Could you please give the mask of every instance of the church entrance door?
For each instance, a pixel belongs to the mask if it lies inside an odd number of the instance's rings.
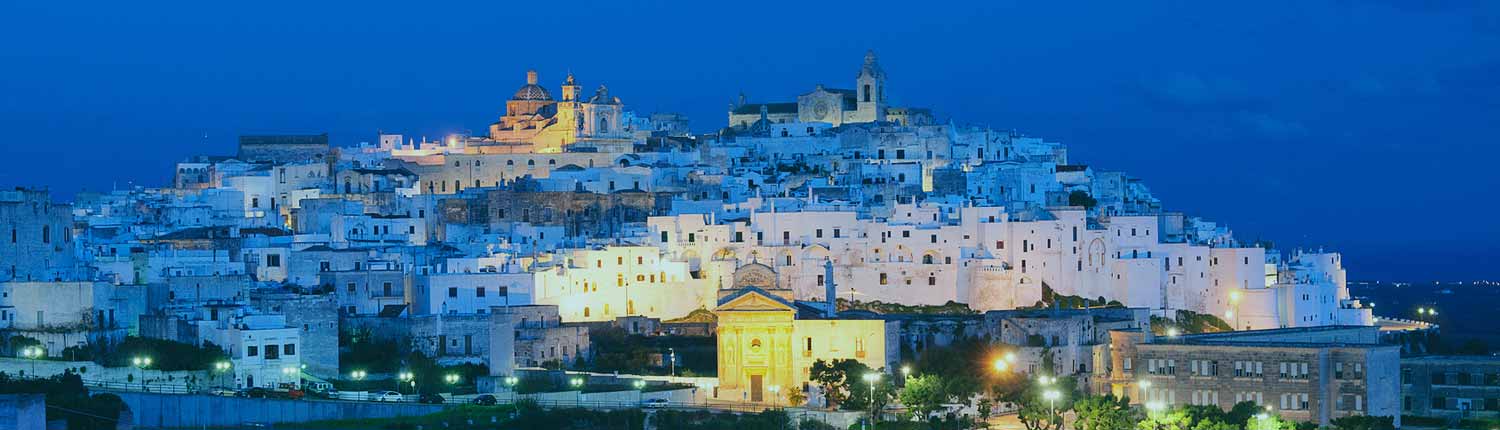
[[[750,388],[751,400],[754,402],[763,402],[763,397],[762,391],[763,385],[763,375],[750,375]]]

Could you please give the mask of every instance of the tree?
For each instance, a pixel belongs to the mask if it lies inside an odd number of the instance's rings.
[[[1021,408],[1017,413],[1019,421],[1029,430],[1061,430],[1063,423],[1062,414],[1071,408],[1071,403],[1064,396],[1072,381],[1066,378],[1052,385],[1045,386],[1034,384],[1027,388],[1021,396],[1020,402]],[[1046,400],[1045,393],[1049,391],[1057,391],[1062,398],[1055,400]]]
[[[1387,416],[1347,416],[1331,420],[1330,424],[1336,429],[1341,430],[1394,430],[1393,417]]]
[[[828,406],[832,407],[842,404],[847,397],[846,383],[852,367],[865,367],[856,361],[847,359],[836,359],[830,362],[819,359],[815,361],[810,370],[810,380],[819,384],[824,394]]]
[[[1097,205],[1097,200],[1084,191],[1080,190],[1071,191],[1068,197],[1070,207],[1071,206],[1081,206],[1087,208],[1092,208]]]
[[[980,400],[977,407],[979,416],[981,419],[986,420],[989,418],[993,411],[994,404],[993,400],[989,399]]]
[[[1192,427],[1192,430],[1239,430],[1241,427],[1228,423],[1219,419],[1208,419],[1197,422],[1197,424]]]
[[[901,403],[907,406],[920,418],[925,420],[932,412],[941,408],[941,404],[948,400],[943,390],[942,378],[935,375],[922,375],[914,377],[907,377],[905,387],[900,393]]]
[[[1107,394],[1102,396],[1091,396],[1080,399],[1074,403],[1073,408],[1076,414],[1075,429],[1080,430],[1112,430],[1129,428],[1135,426],[1128,398],[1116,398],[1112,395]]]
[[[1150,413],[1136,425],[1137,430],[1192,430],[1191,420],[1187,412],[1180,410],[1174,410]]]
[[[788,401],[788,406],[793,407],[801,406],[806,403],[808,399],[806,394],[803,390],[797,389],[791,389],[787,395]]]

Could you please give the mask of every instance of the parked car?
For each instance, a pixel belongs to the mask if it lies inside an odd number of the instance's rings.
[[[244,391],[243,397],[254,398],[268,398],[269,390],[259,387],[255,387]]]
[[[649,399],[644,399],[641,403],[642,408],[654,409],[667,407],[669,404],[668,400],[663,398],[653,398]]]
[[[240,395],[240,393],[236,391],[232,390],[224,389],[211,390],[211,394],[218,396],[234,397]]]
[[[404,399],[402,395],[394,391],[385,391],[381,392],[372,393],[370,399],[376,402],[402,402]]]
[[[483,394],[477,396],[471,400],[471,403],[476,405],[491,406],[498,404],[497,398],[491,394]]]
[[[428,393],[418,395],[418,402],[426,404],[441,404],[445,403],[445,399],[441,395]]]

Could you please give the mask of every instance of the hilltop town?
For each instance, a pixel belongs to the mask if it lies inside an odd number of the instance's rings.
[[[850,62],[850,72],[798,95],[740,96],[701,134],[681,114],[633,112],[630,98],[570,74],[560,79],[528,72],[482,135],[451,135],[428,139],[387,132],[367,142],[331,142],[327,134],[239,136],[237,147],[180,160],[164,186],[85,192],[62,204],[40,185],[0,191],[0,216],[10,236],[0,244],[0,327],[10,356],[101,364],[85,378],[118,378],[162,391],[307,389],[376,380],[410,395],[449,383],[478,394],[508,392],[528,372],[604,370],[596,361],[600,333],[712,340],[708,369],[684,376],[678,350],[651,351],[647,381],[693,386],[686,402],[788,403],[794,390],[807,405],[829,407],[836,403],[813,378],[822,364],[845,359],[893,375],[930,349],[978,341],[1012,346],[1005,363],[1017,372],[1077,378],[1082,388],[1171,404],[1230,405],[1246,400],[1276,407],[1291,420],[1322,422],[1348,415],[1400,416],[1399,353],[1416,346],[1392,344],[1391,337],[1428,328],[1419,321],[1382,320],[1349,293],[1341,254],[1280,248],[1235,236],[1229,226],[1185,212],[1186,203],[1159,200],[1141,179],[1044,137],[966,124],[961,113],[887,103],[887,93],[913,91],[886,74],[874,52]],[[223,351],[215,369],[161,369],[159,376],[130,373],[153,365],[129,361],[170,343]],[[1390,379],[1337,389],[1311,378],[1363,379],[1368,371]],[[413,356],[423,357],[426,374],[409,374]]]

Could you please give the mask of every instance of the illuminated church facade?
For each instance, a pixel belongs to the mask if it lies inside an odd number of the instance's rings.
[[[734,274],[733,288],[719,290],[718,304],[714,311],[717,317],[718,364],[717,368],[719,395],[723,398],[765,403],[786,402],[776,397],[793,390],[800,390],[809,381],[812,365],[819,360],[854,359],[874,369],[892,369],[899,358],[899,323],[880,319],[840,319],[826,308],[825,302],[796,302],[792,290],[779,287],[775,270],[763,264],[753,262],[738,268]]]

